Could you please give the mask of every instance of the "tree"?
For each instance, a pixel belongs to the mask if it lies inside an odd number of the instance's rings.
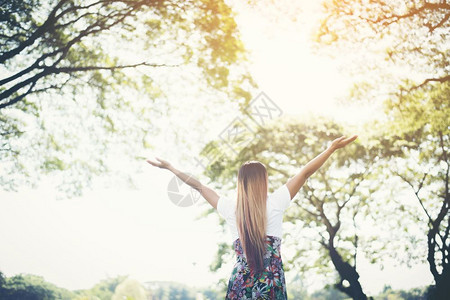
[[[137,280],[133,280],[133,279],[128,278],[123,281],[116,287],[115,292],[112,298],[111,297],[112,300],[127,299],[144,300],[148,297],[146,297],[146,292],[144,288]]]
[[[367,55],[362,55],[359,62],[366,61],[356,67],[357,71],[369,70],[371,82],[359,83],[359,88],[373,90],[381,90],[377,80],[386,75],[386,69],[407,68],[403,79],[415,80],[409,83],[407,90],[421,87],[433,82],[444,83],[450,80],[449,69],[448,43],[444,42],[448,39],[450,10],[450,5],[446,1],[436,0],[420,0],[406,1],[402,0],[388,1],[376,0],[372,1],[352,0],[341,1],[327,0],[323,2],[325,13],[317,33],[317,40],[320,46],[328,45],[337,48],[341,47],[347,51],[361,49],[368,50],[380,58],[377,65],[370,64]],[[395,89],[399,82],[398,73],[388,79],[395,82],[391,87]],[[378,76],[374,76],[374,69],[384,70]]]
[[[32,300],[39,300],[43,299],[47,300],[54,299],[72,299],[74,295],[71,291],[58,287],[53,284],[46,282],[43,277],[29,274],[22,274],[7,278],[6,279],[0,271],[0,299],[11,300],[15,299]]]
[[[166,300],[171,299],[188,300],[195,299],[196,297],[195,295],[198,290],[181,283],[175,282],[150,282],[146,283],[151,295],[151,299],[158,300]],[[216,299],[217,295],[213,290],[203,290],[203,294],[209,298],[207,299]],[[218,297],[219,300],[222,297]]]
[[[448,185],[449,163],[448,159],[449,139],[448,103],[450,78],[448,48],[450,5],[445,1],[429,1],[425,0],[409,1],[356,1],[324,1],[326,13],[318,32],[317,39],[321,46],[331,45],[333,49],[341,47],[348,49],[361,48],[372,51],[377,60],[383,62],[370,67],[366,62],[356,67],[356,72],[363,73],[368,70],[369,80],[365,79],[355,84],[353,95],[357,98],[381,99],[385,105],[386,118],[379,127],[385,143],[380,149],[380,156],[397,163],[392,172],[410,188],[420,207],[420,215],[415,211],[416,220],[426,225],[426,258],[435,281],[435,286],[430,292],[429,299],[444,299],[450,292],[446,283],[450,282],[449,270],[449,204]],[[407,71],[387,77],[388,69],[397,71],[400,66]]]
[[[449,149],[450,125],[448,118],[450,111],[448,100],[450,96],[450,83],[427,85],[427,86],[399,99],[395,98],[385,102],[387,116],[396,122],[388,122],[378,128],[385,139],[391,141],[381,148],[380,155],[392,159],[391,170],[393,174],[401,178],[407,188],[411,190],[411,194],[417,201],[420,211],[415,211],[415,219],[425,225],[427,250],[426,258],[435,282],[434,294],[430,294],[430,299],[443,299],[450,294],[450,244],[450,216],[449,212],[450,204],[449,179],[450,171]],[[390,152],[396,147],[395,153]],[[402,153],[397,153],[399,148]]]
[[[164,98],[162,69],[188,75],[202,88],[200,84],[242,104],[250,99],[249,89],[254,83],[245,69],[245,50],[239,36],[233,12],[223,1],[183,1],[115,0],[86,2],[77,0],[26,0],[22,1],[3,1],[1,6],[0,35],[0,159],[4,164],[1,179],[3,189],[13,190],[19,185],[32,185],[40,175],[51,173],[63,179],[62,188],[69,194],[79,194],[92,180],[92,176],[109,171],[106,155],[119,145],[127,143],[130,148],[122,150],[125,154],[152,147],[150,140],[157,129],[151,126],[153,118],[167,111],[155,102]],[[89,157],[83,159],[76,155],[84,151]],[[136,160],[136,155],[129,157]]]
[[[403,290],[396,290],[398,291],[393,290],[391,286],[389,285],[385,285],[382,291],[377,297],[377,298],[386,299],[393,299],[393,300],[397,299],[418,300],[422,300],[426,299],[426,289],[424,288],[415,288],[407,291]]]
[[[85,290],[80,290],[74,291],[78,296],[78,298],[83,299],[95,297],[95,299],[111,299],[114,294],[116,287],[128,277],[124,276],[116,276],[118,277],[109,278],[101,280],[100,282],[94,285],[91,289]]]
[[[338,279],[335,288],[355,299],[367,299],[360,282],[356,264],[356,259],[360,249],[364,247],[364,237],[359,229],[365,218],[370,212],[367,203],[377,186],[374,182],[376,174],[371,172],[376,168],[373,153],[357,143],[335,153],[331,159],[314,174],[302,188],[295,200],[293,206],[286,213],[284,221],[291,223],[294,230],[285,233],[296,253],[286,264],[286,270],[307,270],[317,268],[328,274],[333,269],[338,273]],[[344,129],[330,120],[317,118],[301,122],[294,120],[283,120],[269,126],[259,128],[252,140],[235,156],[223,155],[208,167],[205,173],[213,183],[236,182],[236,172],[242,163],[248,160],[258,160],[265,164],[268,170],[269,180],[275,187],[283,184],[305,164],[321,152],[326,149],[327,143],[343,134]],[[220,258],[226,256],[227,248],[221,245],[213,269],[219,268],[221,264]],[[222,151],[221,143],[214,141],[205,147],[206,152]],[[236,139],[246,140],[245,136]],[[307,255],[313,251],[313,256]]]
[[[11,74],[0,81],[2,87],[0,108],[8,107],[20,101],[28,95],[44,92],[50,89],[57,89],[79,78],[78,74],[93,71],[108,70],[117,80],[122,74],[118,70],[141,66],[156,67],[169,65],[164,63],[154,63],[147,61],[134,64],[122,64],[117,56],[113,57],[102,51],[103,39],[112,38],[119,34],[121,38],[107,42],[137,42],[127,35],[135,37],[147,37],[143,46],[145,50],[152,50],[156,46],[161,46],[165,41],[163,35],[170,24],[176,29],[170,32],[174,40],[179,38],[177,31],[181,31],[185,34],[190,33],[189,38],[202,42],[201,46],[195,47],[186,38],[180,38],[178,47],[182,49],[178,60],[185,63],[193,59],[203,68],[204,74],[212,85],[219,87],[228,86],[228,66],[238,60],[243,47],[236,35],[236,25],[231,17],[231,11],[223,2],[211,1],[128,1],[120,0],[96,1],[86,4],[82,2],[65,0],[43,2],[38,0],[19,1],[4,1],[2,10],[3,16],[1,24],[2,38],[0,61]],[[105,83],[100,72],[93,72],[94,76],[90,77],[90,85]],[[47,16],[43,18],[32,17],[37,13]],[[206,52],[210,54],[198,58],[198,53]],[[143,35],[139,35],[139,31],[143,31]]]

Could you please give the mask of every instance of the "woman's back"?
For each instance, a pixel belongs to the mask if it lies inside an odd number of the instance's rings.
[[[267,210],[266,251],[264,258],[264,268],[259,274],[255,274],[250,268],[244,252],[237,228],[235,211],[236,207],[236,200],[232,200],[221,196],[218,201],[217,208],[218,212],[226,221],[231,231],[233,242],[233,248],[236,254],[236,260],[228,286],[226,299],[287,299],[286,285],[280,248],[282,236],[282,224],[283,214],[290,204],[291,197],[287,185],[283,185],[272,193],[268,195],[266,204]]]
[[[284,211],[288,208],[291,202],[290,193],[285,183],[272,193],[268,194],[267,201],[267,218],[268,220],[266,234],[282,238],[282,223]],[[233,242],[239,238],[236,221],[236,215],[235,211],[236,207],[236,198],[228,198],[220,195],[217,205],[217,210],[220,216],[225,219],[231,232]]]

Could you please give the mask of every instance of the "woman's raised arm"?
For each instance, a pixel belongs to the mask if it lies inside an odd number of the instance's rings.
[[[157,157],[155,158],[160,162],[150,161],[152,160],[147,160],[148,163],[159,168],[166,169],[172,172],[184,182],[199,192],[202,196],[204,198],[217,210],[217,204],[219,196],[215,191],[208,187],[204,185],[196,179],[190,175],[184,173],[172,166],[169,162]]]
[[[293,177],[288,180],[286,184],[290,194],[292,200],[309,177],[318,169],[319,169],[335,150],[344,147],[355,140],[359,136],[355,135],[347,139],[344,135],[343,136],[332,141],[331,145],[324,151],[309,162]]]

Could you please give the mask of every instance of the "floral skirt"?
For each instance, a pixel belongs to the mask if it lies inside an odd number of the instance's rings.
[[[287,296],[283,265],[280,252],[281,238],[274,236],[266,236],[267,251],[264,257],[264,269],[262,273],[256,276],[251,273],[244,254],[240,239],[237,239],[232,243],[237,256],[237,260],[234,266],[231,277],[229,280],[227,292],[225,299],[287,299]]]

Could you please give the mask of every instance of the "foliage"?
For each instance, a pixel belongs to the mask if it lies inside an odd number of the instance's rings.
[[[110,299],[114,300],[125,299],[143,300],[147,299],[146,291],[140,283],[136,280],[131,279],[127,278],[118,285],[117,286],[114,293],[113,297]]]
[[[418,88],[435,82],[440,83],[448,82],[450,78],[449,71],[448,41],[450,5],[444,1],[436,0],[429,1],[417,0],[412,1],[402,0],[387,1],[377,0],[372,1],[354,0],[339,1],[333,0],[325,0],[323,4],[325,14],[318,29],[316,39],[319,47],[328,46],[334,51],[339,48],[348,53],[352,53],[351,69],[360,74],[368,71],[368,77],[355,84],[355,90],[361,90],[356,94],[358,99],[370,97],[375,98],[381,93],[386,93],[386,88],[394,94],[403,80],[409,81],[409,88]],[[361,54],[355,56],[355,52]],[[319,50],[330,48],[326,47]]]
[[[107,294],[118,285],[119,282],[124,282],[125,278],[124,276],[102,280],[91,289],[82,291],[70,291],[58,287],[45,281],[42,277],[34,275],[19,275],[7,278],[0,271],[0,297],[5,300],[14,299],[71,299],[84,300],[111,299],[111,294]],[[196,299],[195,293],[199,292],[208,300],[222,299],[225,296],[210,288],[195,289],[179,283],[173,282],[146,282],[147,292],[154,300],[166,300],[171,299],[188,300],[192,300]],[[347,299],[342,293],[330,286],[325,286],[321,289],[309,294],[302,288],[296,288],[296,283],[300,283],[300,278],[298,275],[288,290],[289,294],[296,299],[313,300],[326,300]],[[430,288],[415,288],[408,290],[393,290],[390,285],[385,285],[384,289],[373,298],[377,300],[392,299],[419,300],[425,299],[427,293]],[[10,293],[12,290],[17,294],[5,294],[5,292]],[[79,294],[83,291],[83,295]]]
[[[172,35],[173,39],[178,41],[181,52],[177,55],[184,63],[194,60],[203,70],[210,83],[216,87],[227,87],[229,78],[228,66],[240,59],[244,47],[237,37],[236,25],[232,17],[232,10],[221,1],[131,1],[115,0],[86,3],[66,0],[52,1],[29,0],[17,2],[7,2],[2,11],[3,16],[0,55],[0,61],[12,75],[1,80],[4,91],[0,94],[0,109],[21,101],[27,94],[44,92],[49,89],[60,89],[72,80],[78,79],[78,72],[97,71],[90,74],[88,83],[104,90],[107,83],[111,83],[101,70],[108,70],[114,79],[124,80],[121,69],[140,66],[167,66],[167,64],[159,64],[146,61],[133,64],[123,64],[118,56],[112,56],[102,51],[106,38],[108,43],[128,42],[137,44],[148,52],[165,43],[166,34]],[[194,46],[192,38],[199,42],[198,48]],[[18,92],[25,88],[25,93]],[[143,41],[135,41],[137,37]],[[28,75],[27,79],[22,78]]]
[[[450,159],[448,152],[450,145],[450,122],[448,118],[450,111],[449,105],[450,89],[449,83],[445,83],[426,86],[400,98],[394,98],[386,101],[386,113],[389,118],[396,121],[386,123],[379,130],[391,143],[392,147],[400,147],[403,153],[393,156],[390,152],[390,146],[380,150],[382,155],[392,159],[391,167],[392,173],[402,179],[403,183],[411,191],[410,195],[417,201],[417,209],[410,213],[420,222],[426,225],[427,252],[426,257],[436,284],[438,299],[450,292],[447,283],[450,277],[449,249],[450,241],[449,231],[450,227],[449,223],[450,195],[449,189]]]
[[[77,0],[27,0],[23,1],[3,1],[1,8],[0,32],[0,135],[1,185],[3,190],[17,190],[18,186],[35,186],[42,175],[49,176],[66,196],[80,195],[84,188],[91,185],[96,176],[121,174],[127,181],[132,181],[124,167],[112,165],[111,160],[117,161],[117,157],[127,158],[131,169],[135,170],[140,151],[153,147],[151,138],[162,128],[156,128],[154,120],[168,112],[167,93],[174,86],[169,76],[184,74],[186,86],[192,83],[200,93],[213,91],[221,97],[243,104],[250,100],[250,90],[254,83],[245,68],[245,50],[239,36],[233,12],[223,1],[181,1],[115,0],[86,2]]]
[[[71,299],[74,297],[74,293],[68,290],[55,286],[55,285],[45,281],[43,277],[29,274],[22,274],[7,278],[0,272],[0,299],[9,300],[17,299],[30,300],[39,300],[62,299]]]
[[[449,179],[450,162],[448,158],[449,138],[449,65],[449,29],[450,5],[445,1],[399,0],[391,1],[371,0],[337,1],[332,0],[323,2],[326,13],[316,37],[319,46],[329,45],[333,51],[340,48],[346,50],[361,49],[370,53],[372,59],[368,60],[369,55],[361,55],[365,62],[357,61],[352,66],[356,74],[364,74],[368,76],[356,84],[352,92],[352,99],[380,99],[385,106],[386,118],[377,126],[379,133],[374,135],[384,142],[379,144],[380,156],[389,161],[390,176],[394,175],[401,179],[418,205],[416,209],[408,210],[417,222],[425,225],[424,234],[428,251],[425,255],[436,283],[435,289],[429,293],[430,299],[444,299],[450,292],[447,284],[450,280],[449,249],[450,245],[449,228],[449,210],[450,206]]]
[[[109,278],[101,280],[100,282],[94,285],[91,289],[85,290],[79,290],[74,292],[78,295],[76,299],[80,300],[85,299],[91,300],[98,299],[111,299],[115,291],[117,286],[124,281],[128,277],[124,276],[116,276],[118,277]]]
[[[427,292],[427,288],[415,288],[405,291],[407,290],[393,290],[391,286],[386,284],[380,294],[379,293],[375,299],[379,299],[400,300],[400,299],[409,300],[424,300],[428,298],[426,298]]]
[[[195,289],[189,287],[183,284],[175,282],[151,282],[147,284],[149,285],[150,292],[152,299],[162,300],[177,299],[182,300],[195,299]]]

